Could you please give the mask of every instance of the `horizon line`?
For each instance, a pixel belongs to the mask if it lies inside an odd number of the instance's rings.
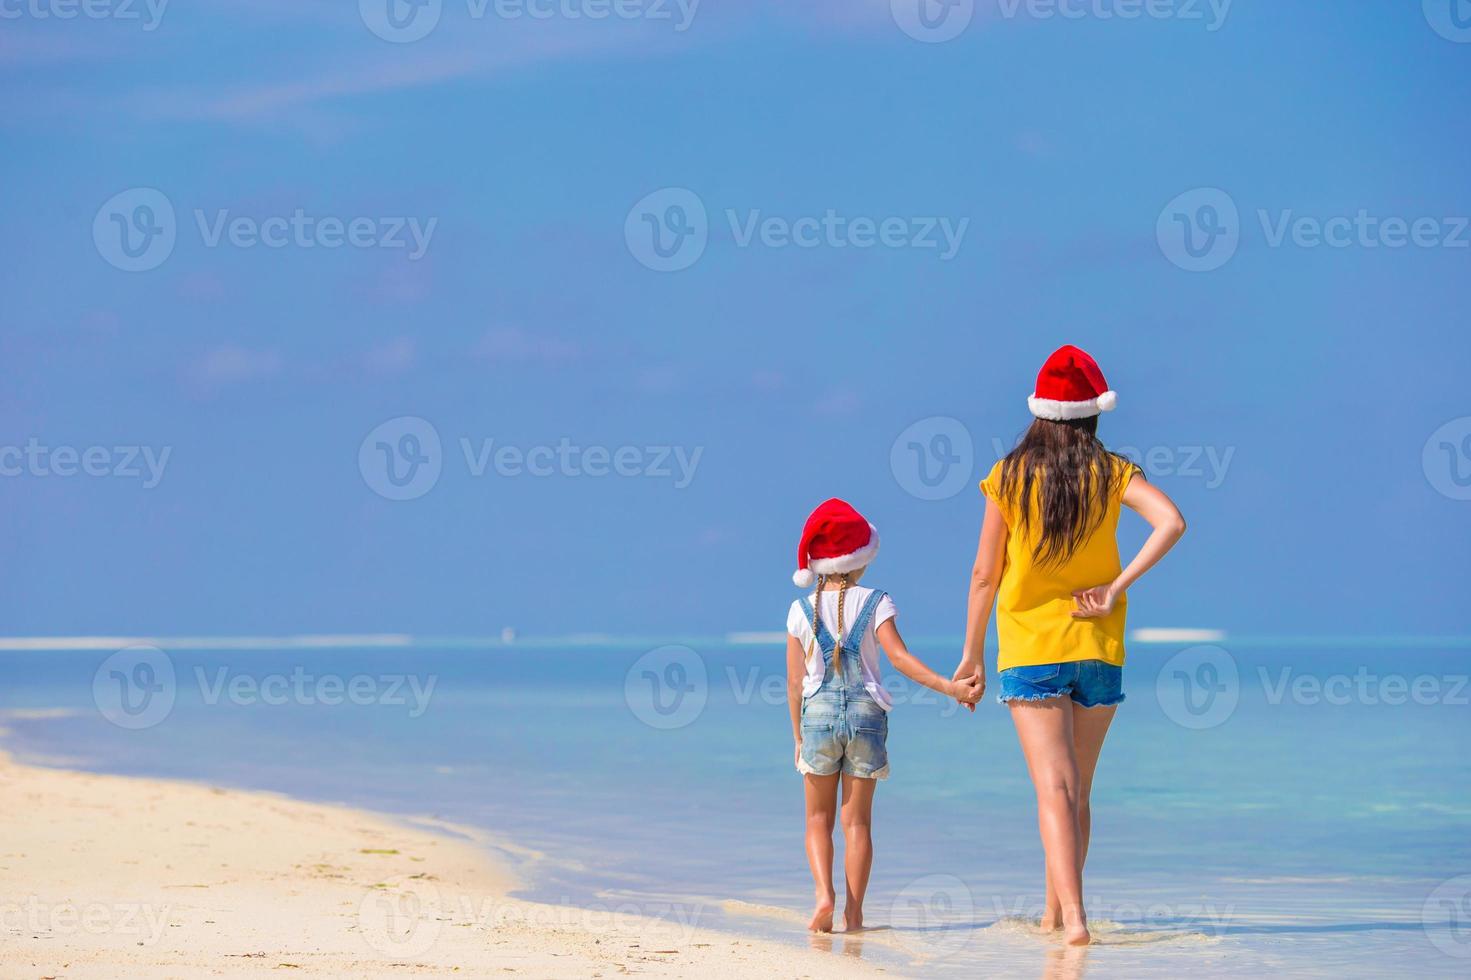
[[[136,646],[205,651],[334,650],[427,648],[432,649],[540,649],[560,647],[603,647],[630,648],[672,645],[732,647],[781,645],[787,636],[781,631],[733,631],[717,635],[681,635],[584,633],[523,636],[508,628],[495,635],[418,635],[406,633],[328,633],[212,635],[146,635],[0,636],[0,652],[75,652],[116,650]],[[1416,634],[1231,634],[1219,629],[1165,627],[1145,627],[1128,632],[1129,643],[1147,646],[1226,644],[1241,647],[1402,647],[1455,649],[1471,648],[1471,636]],[[958,635],[917,636],[911,642],[915,645],[959,644],[964,638]]]

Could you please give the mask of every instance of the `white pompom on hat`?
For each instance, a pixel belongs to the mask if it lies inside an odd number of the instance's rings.
[[[800,588],[810,588],[818,576],[853,571],[868,565],[878,553],[879,537],[877,529],[849,504],[833,497],[819,505],[808,518],[803,529],[798,550],[798,569],[793,575],[793,583]]]

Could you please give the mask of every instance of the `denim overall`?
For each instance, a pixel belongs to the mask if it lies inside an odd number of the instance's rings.
[[[876,702],[863,683],[860,647],[878,604],[885,594],[877,590],[870,594],[836,652],[834,638],[818,616],[816,638],[823,657],[824,677],[819,689],[803,699],[801,718],[801,772],[826,776],[841,772],[861,778],[886,779],[889,769],[886,746],[888,726],[887,711]],[[813,615],[812,599],[806,596],[803,601],[809,623]],[[833,666],[835,652],[844,671],[839,680]]]

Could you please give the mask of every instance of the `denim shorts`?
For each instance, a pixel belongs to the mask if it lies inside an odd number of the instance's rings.
[[[860,778],[885,779],[889,773],[887,750],[888,714],[863,688],[833,689],[825,686],[803,701],[800,726],[802,739],[799,770],[806,774],[826,776],[841,772]]]
[[[1037,701],[1066,696],[1082,707],[1110,706],[1118,704],[1126,698],[1122,690],[1122,668],[1096,659],[1063,663],[1009,668],[1000,673],[1001,691],[997,700],[1002,703],[1013,701]]]

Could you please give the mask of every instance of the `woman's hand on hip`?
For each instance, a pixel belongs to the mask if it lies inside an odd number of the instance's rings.
[[[1100,618],[1111,614],[1117,601],[1118,595],[1112,583],[1072,592],[1076,607],[1071,614],[1073,618]]]

